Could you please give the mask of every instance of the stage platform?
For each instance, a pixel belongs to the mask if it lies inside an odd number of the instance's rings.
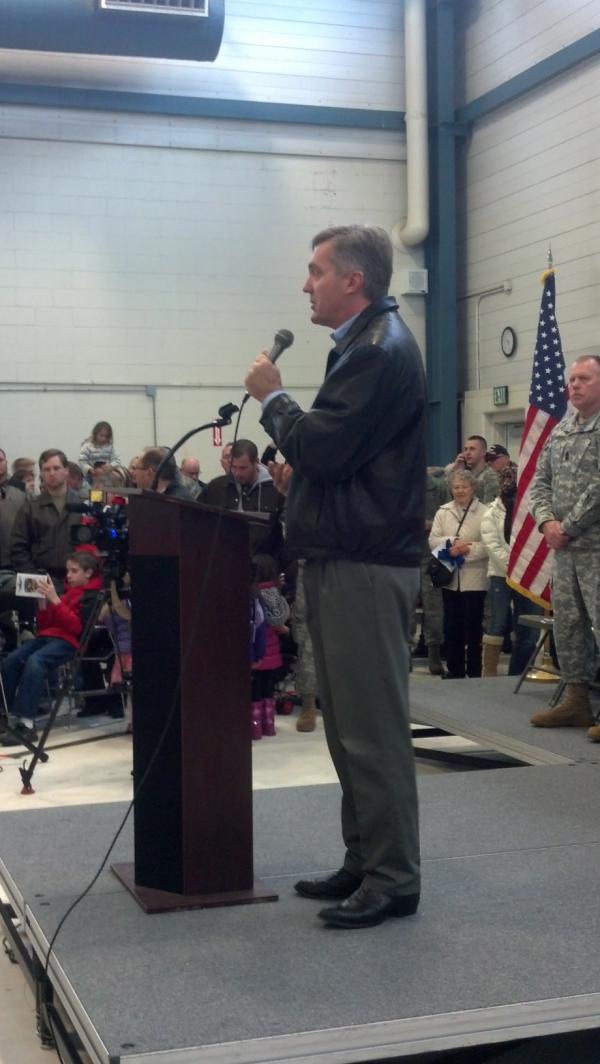
[[[255,873],[280,895],[277,903],[147,916],[107,868],[66,922],[57,940],[49,968],[55,991],[92,1060],[109,1064],[296,1064],[340,1064],[391,1059],[567,1032],[593,1032],[600,1023],[600,966],[596,936],[597,884],[600,853],[600,747],[587,743],[583,731],[542,732],[527,725],[528,716],[550,696],[547,687],[511,696],[513,681],[419,681],[412,686],[415,719],[447,728],[450,720],[463,721],[456,731],[499,735],[525,753],[523,766],[420,777],[424,874],[422,904],[416,917],[388,921],[374,929],[349,932],[324,928],[315,916],[320,905],[294,896],[294,880],[337,868],[340,856],[338,787],[332,784],[255,792]],[[127,806],[121,803],[4,812],[0,817],[0,877],[31,948],[41,960],[60,918],[93,876]],[[110,860],[132,860],[132,835],[129,821]]]
[[[535,712],[546,709],[556,684],[525,681],[518,695],[513,694],[518,678],[505,676],[492,679],[441,680],[422,676],[411,686],[411,717],[414,722],[432,725],[446,731],[463,736],[525,764],[542,765],[575,763],[600,764],[600,745],[587,741],[585,729],[571,728],[535,728],[530,723],[530,718]],[[600,711],[600,697],[596,691],[590,691],[590,698],[596,716]]]

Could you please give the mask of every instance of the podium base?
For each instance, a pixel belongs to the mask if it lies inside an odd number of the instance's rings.
[[[202,908],[210,908],[278,901],[278,895],[255,878],[253,888],[246,890],[206,894],[196,894],[184,895],[155,888],[142,886],[135,883],[135,864],[131,862],[111,864],[111,870],[131,894],[146,913],[150,914]]]

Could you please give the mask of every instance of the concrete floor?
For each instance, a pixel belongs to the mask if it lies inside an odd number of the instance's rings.
[[[132,794],[131,765],[132,738],[124,734],[123,722],[108,723],[105,716],[79,722],[74,718],[71,729],[58,725],[53,731],[50,745],[70,744],[94,734],[107,736],[98,741],[64,746],[53,751],[47,764],[37,766],[33,782],[35,794],[27,796],[20,795],[21,781],[18,770],[24,758],[0,747],[0,809],[19,810],[129,800]],[[253,776],[255,789],[311,785],[335,782],[336,778],[327,751],[320,719],[315,733],[299,734],[294,727],[297,711],[293,716],[277,718],[278,736],[253,743]],[[50,1064],[58,1059],[57,1053],[40,1048],[36,1034],[34,1001],[19,967],[12,964],[4,950],[0,958],[0,1064]],[[438,746],[464,749],[473,748],[473,744],[457,738],[426,740]],[[448,771],[447,766],[419,761],[418,772],[433,773]],[[414,680],[426,672],[424,664],[417,662]]]

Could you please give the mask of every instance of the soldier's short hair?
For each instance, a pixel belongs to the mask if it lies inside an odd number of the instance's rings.
[[[487,441],[483,436],[474,434],[476,435],[471,435],[467,438],[467,442],[470,440],[475,440],[482,444],[486,452],[488,447]]]
[[[573,360],[574,364],[589,360],[595,361],[600,371],[600,355],[590,354],[592,355],[583,355],[579,356]]]

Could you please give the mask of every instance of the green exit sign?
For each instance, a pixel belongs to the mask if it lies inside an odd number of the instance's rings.
[[[508,405],[508,386],[497,386],[493,388],[493,406],[504,406]]]

